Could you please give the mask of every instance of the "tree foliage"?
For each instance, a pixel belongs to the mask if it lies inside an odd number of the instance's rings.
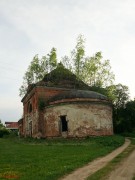
[[[1,139],[4,135],[8,135],[9,133],[10,132],[6,129],[1,120],[0,121],[0,137]]]
[[[108,88],[108,96],[112,101],[114,106],[113,111],[113,115],[114,131],[116,133],[121,133],[127,131],[131,131],[132,128],[131,125],[132,124],[130,120],[127,119],[129,119],[126,114],[127,114],[127,106],[130,101],[129,96],[129,90],[127,86],[120,84],[116,84],[118,85],[113,85],[109,87]],[[135,125],[134,127],[135,128]]]
[[[82,77],[82,73],[84,65],[85,48],[84,44],[85,42],[85,40],[83,36],[81,35],[79,35],[77,39],[77,43],[76,44],[75,49],[72,50],[71,54],[72,60],[73,58],[74,67],[73,71],[78,78],[81,79]]]
[[[66,56],[62,58],[62,62],[66,68],[70,69],[78,78],[82,80],[87,84],[92,87],[94,86],[95,87],[104,88],[113,84],[115,78],[114,74],[111,69],[110,61],[108,60],[103,60],[103,57],[101,52],[99,52],[95,53],[92,57],[86,56],[85,55],[85,40],[83,36],[81,35],[79,35],[77,39],[76,45],[72,52],[70,57]]]
[[[50,54],[48,54],[48,59],[49,71],[52,71],[57,65],[57,55],[56,48],[52,48]]]
[[[119,133],[132,132],[134,131],[135,133],[135,100],[131,100],[126,103],[124,109],[123,107],[117,108],[119,109],[114,109],[114,118],[113,116],[114,123],[114,127],[115,133]]]
[[[114,109],[113,114],[114,129],[116,133],[127,131],[132,131],[135,127],[135,100],[130,102],[129,97],[129,90],[127,86],[120,84],[115,85],[114,82],[115,76],[111,69],[110,60],[104,60],[101,51],[97,52],[92,56],[85,56],[85,40],[83,36],[79,35],[76,42],[75,48],[71,52],[70,56],[65,56],[61,58],[61,65],[69,70],[76,75],[77,79],[83,81],[90,86],[90,90],[96,91],[105,95],[112,101]],[[39,81],[43,79],[45,75],[57,67],[57,53],[56,48],[52,48],[50,52],[47,55],[40,58],[36,55],[35,55],[23,77],[23,83],[20,89],[20,95],[23,96],[26,94],[28,86]],[[64,74],[63,72],[59,75]],[[63,70],[64,72],[64,67]],[[59,72],[57,75],[58,76]]]
[[[5,127],[2,122],[0,118],[0,129],[1,129]]]
[[[57,56],[56,49],[54,48],[52,48],[50,52],[47,56],[43,56],[40,60],[38,56],[39,55],[35,55],[30,64],[28,67],[28,68],[24,75],[23,79],[23,83],[19,90],[19,94],[20,96],[24,96],[26,94],[28,86],[31,84],[36,83],[41,80],[42,80],[45,75],[46,74],[54,69],[57,65]]]
[[[97,87],[101,89],[113,84],[114,79],[114,75],[112,71],[111,72],[111,68],[109,60],[103,60],[102,53],[100,52],[95,53],[95,55],[91,57],[87,56],[86,58],[85,53],[85,40],[83,36],[79,35],[74,49],[71,52],[71,53],[70,57],[66,56],[62,57],[61,60],[62,64],[68,69],[76,75],[78,79],[80,79],[92,87]],[[28,86],[33,83],[35,83],[43,79],[44,76],[51,71],[56,67],[57,67],[57,52],[55,48],[52,48],[49,54],[48,54],[40,59],[39,59],[38,55],[35,55],[23,77],[23,83],[21,87],[20,88],[20,96],[24,96],[26,94]]]
[[[106,94],[112,102],[114,104],[115,108],[116,109],[120,108],[124,108],[126,103],[129,101],[129,91],[128,87],[119,83],[120,84],[114,85],[114,84],[110,86],[108,86],[106,87],[107,91],[107,94]]]
[[[87,57],[85,63],[84,62],[83,77],[85,82],[91,86],[102,87],[106,87],[112,84],[113,84],[113,82],[115,78],[115,77],[112,71],[111,72],[111,68],[109,60],[103,60],[102,54],[101,52],[97,52],[94,56],[90,57]]]
[[[127,86],[120,84],[116,85],[115,88],[114,93],[116,98],[115,98],[114,102],[115,108],[118,108],[116,109],[120,108],[124,108],[129,99],[129,90]]]
[[[71,59],[67,56],[65,56],[61,58],[61,62],[65,68],[69,69],[71,72],[73,68],[72,62],[71,64]]]

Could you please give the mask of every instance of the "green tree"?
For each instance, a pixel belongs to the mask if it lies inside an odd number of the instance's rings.
[[[1,118],[0,120],[0,129],[5,128],[5,126],[3,124]]]
[[[132,130],[135,130],[135,100],[130,100],[132,101],[128,101],[126,105],[125,112],[125,116],[123,116],[127,119],[126,120],[130,122]]]
[[[71,70],[69,71],[73,71],[73,69],[72,65],[71,60],[68,56],[65,56],[61,58],[61,62],[65,68]]]
[[[0,137],[1,139],[4,135],[8,135],[9,133],[10,132],[6,129],[1,120],[0,121]]]
[[[94,56],[90,57],[87,57],[84,64],[83,74],[83,78],[85,82],[91,86],[101,87],[103,87],[101,88],[106,87],[110,85],[114,83],[113,82],[115,78],[115,77],[112,71],[111,72],[111,68],[109,60],[103,60],[102,57],[103,59],[101,52],[97,52]]]
[[[75,47],[71,53],[71,57],[65,56],[61,59],[61,61],[63,65],[77,76],[77,78],[82,80],[86,83],[92,87],[100,88],[99,91],[102,90],[108,86],[113,84],[114,76],[113,71],[112,73],[111,68],[109,60],[105,60],[103,61],[101,52],[97,52],[94,56],[90,57],[85,57],[85,45],[84,47],[85,40],[83,36],[79,35],[77,39],[77,42]],[[57,65],[57,53],[56,48],[53,47],[50,52],[47,56],[43,56],[40,60],[38,56],[39,55],[35,55],[23,77],[23,83],[19,90],[20,92],[20,96],[24,96],[26,93],[29,85],[37,82],[43,79],[44,75],[48,73],[54,69]]]
[[[116,133],[125,133],[135,131],[135,101],[131,101],[133,100],[129,101],[125,104],[125,107],[121,107],[118,109],[114,109],[114,129]],[[117,115],[116,113],[117,111]]]
[[[39,55],[35,55],[32,60],[29,66],[28,67],[27,71],[25,73],[23,78],[23,82],[19,90],[19,94],[22,98],[26,93],[29,85],[30,85],[34,83],[36,83],[41,80],[43,79],[43,77],[57,66],[57,56],[56,49],[54,48],[52,48],[50,52],[47,56],[43,56],[40,60],[38,56]]]
[[[57,65],[57,55],[56,48],[53,47],[48,55],[48,61],[49,67],[49,71],[52,71]]]
[[[19,94],[20,96],[24,96],[26,94],[28,86],[33,83],[35,83],[42,79],[45,74],[46,71],[44,71],[43,60],[46,60],[42,58],[41,61],[38,57],[38,55],[35,55],[33,58],[33,59],[28,67],[28,68],[24,75],[23,79],[23,83],[19,90],[20,93]]]
[[[124,108],[126,104],[129,100],[129,88],[126,86],[119,83],[120,84],[115,85],[113,89],[112,94],[114,94],[115,98],[113,103],[114,103],[116,109],[123,108]]]
[[[84,42],[85,44],[85,40],[83,36],[81,35],[79,35],[77,39],[77,43],[75,47],[71,53],[72,53],[71,58],[72,56],[72,60],[74,64],[74,69],[73,71],[78,78],[81,79],[82,79],[82,72],[84,64],[85,49]]]
[[[116,133],[120,133],[126,131],[127,129],[129,130],[130,125],[129,123],[131,122],[128,122],[126,117],[125,115],[125,111],[126,105],[129,100],[129,90],[127,86],[120,84],[116,84],[118,85],[113,85],[109,87],[108,88],[108,96],[112,101],[114,106],[113,107],[113,115],[114,131]]]

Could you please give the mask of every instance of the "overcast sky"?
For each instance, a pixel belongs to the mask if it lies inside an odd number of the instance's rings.
[[[37,54],[40,56],[47,55],[52,47],[56,47],[57,49],[59,59],[65,55],[69,55],[71,50],[75,47],[76,39],[79,34],[83,34],[86,39],[86,55],[92,55],[98,51],[101,51],[104,58],[109,60],[116,79],[115,83],[121,83],[129,87],[132,99],[135,95],[135,52],[134,54],[135,46],[135,0],[0,0],[0,118],[3,121],[18,121],[22,115],[22,106],[21,99],[19,96],[19,88],[21,85],[23,76],[34,55]]]

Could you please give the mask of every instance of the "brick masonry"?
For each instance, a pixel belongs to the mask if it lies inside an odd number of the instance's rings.
[[[54,96],[55,96],[64,92],[69,92],[69,89],[39,86],[40,87],[36,86],[23,98],[22,103],[23,101],[24,111],[22,125],[22,130],[21,134],[25,136],[31,136],[35,138],[58,137],[82,137],[91,136],[112,135],[113,133],[112,112],[112,108],[110,102],[106,100],[91,98],[81,98],[63,99],[58,101],[50,102],[47,101]],[[38,108],[41,101],[45,103],[45,106],[42,110]],[[68,130],[62,130],[62,128],[66,128]],[[64,120],[61,119],[64,118]]]
[[[89,103],[87,102],[82,104],[81,102],[77,102],[73,104],[66,103],[66,104],[49,107],[45,108],[44,120],[46,123],[46,128],[45,137],[62,136],[61,127],[61,116],[65,116],[68,126],[67,137],[83,137],[90,136],[111,135],[113,134],[112,117],[112,110],[111,106],[106,105],[102,104],[94,104],[90,102]]]

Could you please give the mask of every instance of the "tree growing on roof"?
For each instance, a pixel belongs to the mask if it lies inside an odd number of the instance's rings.
[[[85,82],[91,86],[102,87],[106,87],[113,84],[115,77],[112,71],[111,70],[111,66],[109,60],[103,60],[102,54],[101,52],[97,52],[94,56],[90,57],[87,57],[85,60],[83,71],[83,77]]]
[[[114,75],[112,71],[111,70],[111,66],[109,60],[103,60],[102,53],[100,52],[95,53],[95,55],[91,57],[87,56],[86,58],[85,53],[85,40],[83,36],[79,35],[77,39],[76,45],[72,52],[70,57],[66,56],[63,57],[61,61],[63,65],[73,73],[75,74],[77,78],[83,81],[87,84],[92,87],[100,88],[104,88],[113,84],[114,79]],[[39,59],[38,55],[35,55],[28,68],[23,78],[23,83],[19,90],[20,92],[20,96],[24,96],[26,94],[28,86],[33,83],[35,83],[43,79],[44,76],[51,71],[56,67],[57,67],[57,52],[55,48],[52,48],[49,54],[48,54],[40,59]]]
[[[84,37],[81,35],[79,35],[77,39],[77,42],[75,48],[71,53],[72,54],[71,56],[73,60],[73,63],[74,67],[73,71],[75,74],[79,79],[82,79],[82,74],[84,65],[85,57],[85,44],[84,46],[85,41]]]
[[[106,87],[112,85],[115,78],[114,74],[111,69],[110,61],[108,60],[103,60],[103,57],[101,52],[99,52],[95,53],[92,57],[88,56],[85,56],[85,40],[83,36],[81,35],[79,35],[77,39],[77,42],[75,47],[71,53],[71,57],[65,56],[62,58],[62,62],[64,66],[72,71],[77,77],[78,78],[82,80],[87,84],[92,87],[94,86],[97,87],[101,88]]]
[[[28,67],[28,68],[24,75],[23,80],[22,86],[21,86],[19,90],[19,94],[20,96],[24,96],[26,94],[28,86],[31,84],[36,83],[41,80],[42,80],[45,75],[46,74],[54,69],[57,65],[57,53],[55,48],[52,48],[50,52],[47,56],[43,56],[40,60],[38,56],[39,55],[35,55],[32,60],[29,66]]]

